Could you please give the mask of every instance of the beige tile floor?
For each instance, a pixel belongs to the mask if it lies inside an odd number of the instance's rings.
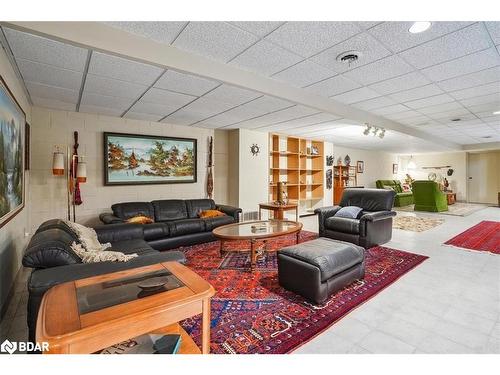
[[[374,297],[350,313],[324,332],[298,349],[295,353],[500,353],[500,255],[477,252],[441,245],[448,239],[483,220],[500,221],[500,209],[491,207],[464,217],[458,217],[433,214],[417,214],[424,216],[436,216],[446,219],[443,224],[430,230],[418,233],[394,229],[392,240],[386,246],[425,255],[430,258]],[[15,294],[0,325],[0,343],[6,338],[16,341],[27,340],[26,315],[27,295],[26,286],[29,270],[22,270],[15,285]],[[306,230],[317,231],[316,217],[305,217],[302,221]]]

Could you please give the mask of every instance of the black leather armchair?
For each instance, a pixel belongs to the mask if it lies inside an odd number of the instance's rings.
[[[392,190],[372,189],[353,189],[345,189],[339,205],[335,206],[325,207],[316,209],[315,212],[318,216],[319,228],[319,236],[349,242],[363,247],[368,248],[388,242],[392,236],[392,217],[397,215],[392,209],[396,193]],[[342,208],[348,206],[356,206],[362,208],[360,215],[353,219],[333,216]]]

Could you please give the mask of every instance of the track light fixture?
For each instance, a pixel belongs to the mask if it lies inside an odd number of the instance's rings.
[[[366,125],[366,129],[363,132],[364,135],[368,135],[369,134],[371,129],[372,129],[372,126],[368,124],[364,124]]]
[[[366,128],[365,129],[362,133],[366,136],[372,133],[373,136],[377,136],[381,139],[383,139],[386,131],[385,128],[374,126],[371,125],[367,123],[365,123]]]

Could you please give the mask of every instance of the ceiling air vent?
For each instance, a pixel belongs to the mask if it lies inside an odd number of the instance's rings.
[[[450,120],[453,122],[457,122],[461,121],[461,118],[454,118]]]

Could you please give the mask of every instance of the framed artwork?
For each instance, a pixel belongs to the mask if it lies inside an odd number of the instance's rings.
[[[357,161],[357,166],[356,164],[357,172],[358,173],[364,173],[364,161]]]
[[[129,185],[152,184],[188,183],[195,183],[197,179],[197,139],[141,135],[104,132],[104,175],[105,185]]]
[[[397,174],[398,172],[398,164],[393,164],[393,174]]]
[[[0,228],[20,212],[24,207],[24,192],[25,188],[24,183],[24,144],[25,142],[24,135],[26,120],[26,115],[5,82],[0,76]]]
[[[25,145],[24,143],[25,149],[24,171],[25,170],[29,170],[30,168],[30,126],[27,122],[25,125]]]

